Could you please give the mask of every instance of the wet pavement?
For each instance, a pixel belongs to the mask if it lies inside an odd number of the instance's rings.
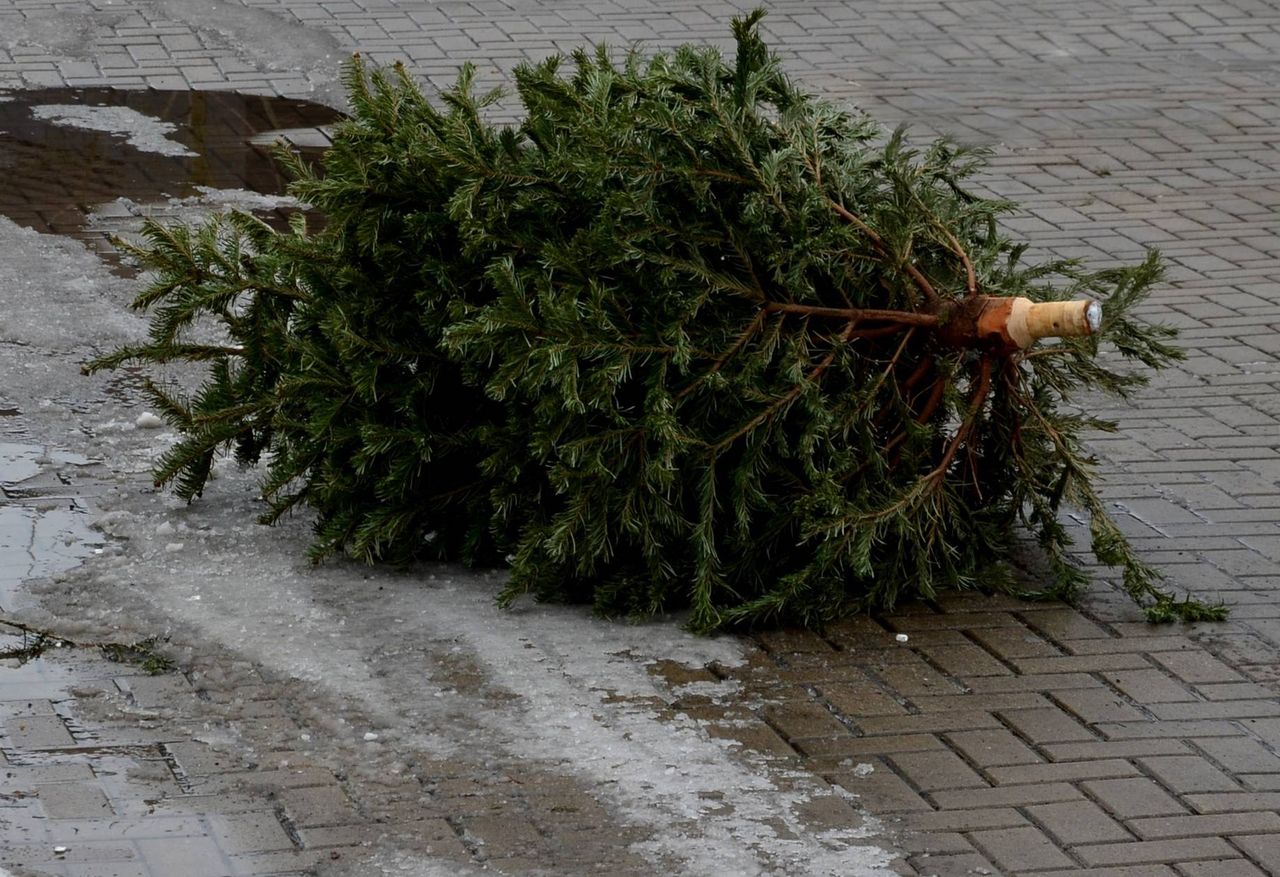
[[[0,653],[19,653],[39,643],[33,654],[0,659],[0,864],[29,875],[215,875],[245,873],[234,854],[235,850],[296,850],[273,807],[227,816],[225,803],[194,796],[194,782],[182,763],[205,755],[188,730],[162,729],[154,703],[190,690],[185,677],[153,674],[147,668],[111,660],[121,654],[73,642],[69,636],[17,628],[15,611],[32,601],[20,588],[25,581],[59,575],[108,548],[103,533],[92,529],[95,463],[81,456],[36,445],[3,443],[0,454]]]
[[[1163,629],[1144,625],[1104,570],[1082,609],[962,595],[835,627],[822,636],[789,631],[713,645],[607,625],[565,610],[490,611],[493,580],[442,570],[401,575],[296,565],[306,524],[256,533],[248,479],[229,470],[201,504],[184,509],[147,489],[147,466],[168,439],[135,428],[137,385],[78,384],[77,362],[115,341],[105,327],[126,300],[81,261],[59,276],[72,255],[12,235],[4,240],[53,287],[0,289],[25,307],[37,296],[96,315],[81,337],[11,300],[0,318],[0,435],[9,441],[0,533],[10,601],[30,596],[24,616],[80,639],[166,634],[178,671],[157,676],[78,648],[1,669],[0,864],[18,873],[83,875],[552,873],[841,874],[896,873],[1204,877],[1280,873],[1280,328],[1278,14],[1271,4],[1221,0],[1166,4],[1114,0],[774,3],[766,27],[786,64],[812,89],[858,102],[881,119],[996,147],[983,186],[1028,208],[1007,223],[1039,252],[1109,264],[1160,247],[1171,271],[1146,313],[1180,327],[1189,359],[1123,404],[1102,408],[1122,429],[1095,440],[1113,509],[1139,549],[1178,586],[1234,607],[1228,623]],[[33,172],[36,146],[0,172],[49,197],[45,215],[0,184],[14,219],[47,232],[100,236],[82,217],[96,213],[167,211],[196,176],[196,156],[139,151],[128,139],[155,137],[201,153],[187,126],[203,111],[139,91],[95,123],[63,89],[239,90],[335,104],[337,59],[351,48],[447,85],[460,61],[479,59],[484,82],[516,63],[589,40],[660,45],[724,39],[731,4],[370,3],[145,1],[104,4],[0,1],[0,86],[22,90],[0,130],[78,142],[167,171],[68,173],[68,154]],[[246,162],[262,158],[245,132],[297,122],[263,115],[227,134]],[[219,166],[250,180],[240,159]]]

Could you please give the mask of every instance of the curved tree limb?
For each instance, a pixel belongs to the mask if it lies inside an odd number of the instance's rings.
[[[885,255],[889,255],[889,249],[883,238],[860,218],[847,209],[844,205],[833,199],[828,199],[836,213],[848,222],[863,231],[881,253]],[[931,307],[938,308],[941,304],[941,299],[931,283],[914,265],[906,264],[904,269],[912,279]]]

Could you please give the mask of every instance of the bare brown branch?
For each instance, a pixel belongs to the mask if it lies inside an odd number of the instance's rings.
[[[862,220],[837,201],[828,199],[836,213],[848,222],[861,230],[872,242],[882,254],[889,255],[889,249],[883,238]],[[923,274],[913,265],[907,263],[903,267],[930,305],[935,308],[940,306],[941,300],[933,286]]]
[[[933,327],[939,325],[941,319],[935,314],[895,310],[852,308],[832,308],[789,303],[770,302],[764,305],[764,310],[772,312],[789,313],[817,317],[839,319],[854,321],[884,321],[895,322],[903,325]]]
[[[940,462],[928,477],[941,478],[953,460],[958,449],[969,439],[990,390],[992,374],[992,360],[984,356],[981,361],[977,383],[970,402],[969,411],[964,421],[957,429],[946,449]]]

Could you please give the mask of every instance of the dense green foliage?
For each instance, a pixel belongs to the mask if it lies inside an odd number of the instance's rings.
[[[1143,378],[1111,371],[1096,357],[1102,343],[1151,368],[1177,357],[1165,330],[1134,321],[1129,314],[1160,274],[1154,257],[1132,268],[1089,273],[1073,263],[1027,265],[995,220],[1011,207],[965,189],[982,156],[943,140],[918,151],[860,114],[797,91],[757,36],[758,13],[735,23],[736,60],[699,47],[615,64],[604,51],[523,66],[514,73],[524,121],[509,127],[484,121],[496,95],[476,96],[470,69],[433,105],[401,69],[368,71],[357,59],[346,72],[352,109],[318,170],[292,160],[293,193],[326,217],[322,230],[280,233],[241,213],[214,218],[199,229],[150,223],[134,255],[153,273],[137,304],[154,310],[151,339],[98,360],[91,369],[135,361],[208,360],[210,377],[191,399],[156,383],[148,386],[185,438],[164,459],[157,476],[188,499],[203,490],[215,453],[230,445],[246,463],[266,455],[269,520],[300,503],[317,513],[315,556],[341,550],[369,560],[430,556],[479,564],[511,557],[507,599],[528,591],[540,598],[586,600],[608,615],[690,608],[697,631],[777,619],[817,625],[848,611],[954,587],[1017,588],[1002,564],[1019,523],[1036,533],[1057,576],[1051,594],[1071,596],[1083,583],[1058,514],[1063,501],[1089,512],[1096,557],[1121,568],[1126,588],[1155,617],[1210,617],[1220,610],[1172,599],[1108,518],[1093,488],[1081,432],[1106,426],[1070,409],[1071,394],[1088,388],[1123,394]],[[1023,352],[950,345],[939,331],[951,304],[981,293],[1058,300],[1086,294],[1106,302],[1100,333]],[[224,341],[192,343],[212,318]]]

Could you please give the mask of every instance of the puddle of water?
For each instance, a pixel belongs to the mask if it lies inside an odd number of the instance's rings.
[[[0,442],[0,608],[13,608],[23,581],[53,575],[73,568],[104,545],[101,534],[90,529],[88,509],[74,495],[71,479],[61,476],[60,468],[87,465],[90,461],[76,454],[51,452],[40,446]]]
[[[6,183],[0,187],[0,214],[42,232],[79,237],[103,252],[102,234],[86,232],[86,219],[94,208],[123,197],[143,204],[199,194],[201,188],[242,189],[265,194],[281,194],[286,183],[270,154],[271,132],[294,132],[290,140],[305,155],[317,158],[325,139],[318,129],[336,122],[342,115],[331,108],[305,101],[222,92],[51,88],[0,93],[0,171]]]

